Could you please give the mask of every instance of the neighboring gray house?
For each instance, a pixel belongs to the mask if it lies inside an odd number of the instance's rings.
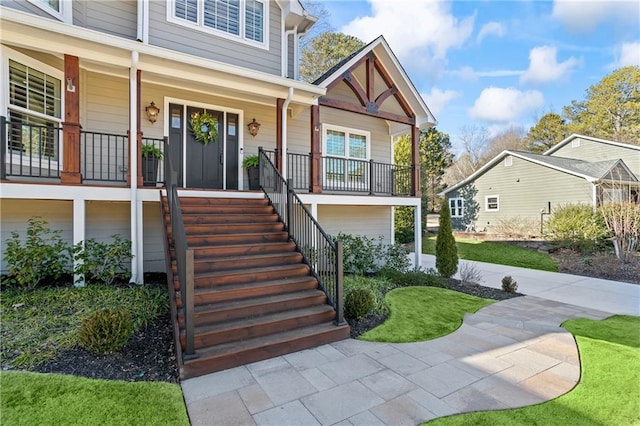
[[[572,203],[586,203],[595,206],[612,201],[629,200],[639,202],[640,184],[640,147],[601,139],[573,134],[543,154],[515,151],[504,151],[466,179],[448,188],[440,194],[448,197],[454,229],[499,232],[508,224],[512,227],[515,221],[520,225],[538,231],[544,216],[560,205]]]

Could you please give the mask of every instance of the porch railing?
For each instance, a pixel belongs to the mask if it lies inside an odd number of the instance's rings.
[[[167,156],[165,164],[166,189],[170,218],[172,237],[174,247],[176,264],[180,285],[181,308],[183,312],[185,327],[185,345],[182,356],[186,359],[195,357],[194,338],[194,253],[193,249],[189,249],[186,237],[177,187],[177,173],[171,162],[170,156]],[[164,152],[169,152],[168,147],[168,140],[166,137],[163,142]]]
[[[377,194],[399,196],[411,196],[413,192],[412,177],[413,166],[406,166],[377,162],[373,160],[360,160],[329,156],[323,156],[323,189],[330,191],[339,191],[359,193]]]
[[[143,137],[142,140],[142,172],[144,185],[156,186],[158,184],[165,184],[165,166],[162,164],[166,161],[165,154],[164,139]],[[162,156],[158,157],[153,155],[144,155],[145,151],[144,146],[150,146],[155,152],[159,152]]]
[[[60,154],[60,143],[62,136],[62,129],[56,126],[48,125],[39,125],[20,122],[7,121],[5,117],[0,117],[2,130],[2,166],[1,177],[12,176],[43,178],[59,178],[62,162]]]
[[[268,153],[259,147],[260,171],[260,184],[263,191],[285,225],[291,240],[295,242],[305,261],[311,268],[312,273],[318,281],[329,301],[336,311],[336,324],[344,324],[343,301],[343,253],[342,242],[333,240],[321,227],[301,201],[292,186],[292,180],[285,181],[269,157]]]
[[[81,144],[81,172],[84,180],[94,181],[115,182],[127,182],[129,150],[128,135],[123,135],[110,133],[87,131],[81,130],[80,134]]]

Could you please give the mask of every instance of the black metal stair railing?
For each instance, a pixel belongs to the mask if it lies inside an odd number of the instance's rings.
[[[194,339],[194,251],[188,247],[177,187],[177,173],[174,168],[170,156],[166,156],[165,161],[165,168],[166,190],[170,216],[171,232],[175,253],[176,266],[180,284],[180,292],[182,303],[181,308],[183,312],[185,327],[185,347],[183,351],[183,359],[195,358]],[[169,152],[168,142],[168,138],[164,138],[164,152]]]
[[[302,202],[293,188],[291,180],[287,182],[278,171],[269,157],[269,154],[260,147],[259,151],[260,167],[260,182],[261,188],[284,224],[291,240],[295,242],[305,261],[310,267],[313,274],[326,294],[329,301],[336,311],[336,324],[340,325],[344,324],[343,291],[343,251],[342,242],[333,240],[321,227]]]

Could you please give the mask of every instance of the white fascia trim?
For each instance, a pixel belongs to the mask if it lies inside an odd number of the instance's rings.
[[[396,197],[374,196],[346,195],[322,194],[296,193],[304,204],[331,205],[374,206],[417,206],[421,204],[421,199],[416,197]]]
[[[640,151],[640,146],[632,145],[614,141],[577,134],[572,134],[548,150],[541,155],[549,155],[553,153],[561,148],[573,140],[579,138],[601,143]]]
[[[317,97],[326,94],[326,89],[315,85],[241,67],[212,60],[206,59],[160,47],[142,44],[136,41],[130,40],[93,30],[78,27],[58,22],[0,6],[0,23],[9,22],[55,33],[64,36],[76,38],[83,42],[89,42],[124,50],[120,65],[128,67],[130,63],[130,51],[138,51],[140,55],[140,69],[144,69],[144,55],[150,56],[173,62],[191,65],[218,72],[275,85],[285,88],[293,87],[299,93],[305,93],[312,98],[312,102],[317,102]],[[95,55],[101,55],[98,50]]]

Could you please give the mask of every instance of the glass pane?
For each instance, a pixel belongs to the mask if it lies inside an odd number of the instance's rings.
[[[59,0],[45,0],[45,4],[46,2],[50,7],[59,12],[60,12],[60,4]]]
[[[175,17],[187,20],[191,22],[197,22],[197,0],[175,0],[175,6],[174,13]]]
[[[48,115],[57,118],[61,118],[61,81],[42,72],[10,60],[9,63],[10,97],[9,95],[10,104]]]
[[[327,133],[327,139],[326,143],[327,149],[327,155],[340,156],[345,156],[345,133],[336,131],[328,130]]]
[[[263,42],[263,29],[264,7],[263,3],[255,0],[247,0],[245,7],[245,38],[259,42]]]
[[[350,134],[349,141],[349,156],[352,158],[359,158],[366,159],[366,136]]]
[[[9,129],[9,153],[16,153],[21,151],[32,157],[43,158],[54,160],[58,159],[59,140],[60,132],[57,123],[44,119],[32,116],[15,111],[10,111],[10,116],[8,125]]]
[[[204,25],[216,29],[236,35],[240,35],[239,30],[240,21],[239,23],[240,9],[239,0],[204,0]]]

